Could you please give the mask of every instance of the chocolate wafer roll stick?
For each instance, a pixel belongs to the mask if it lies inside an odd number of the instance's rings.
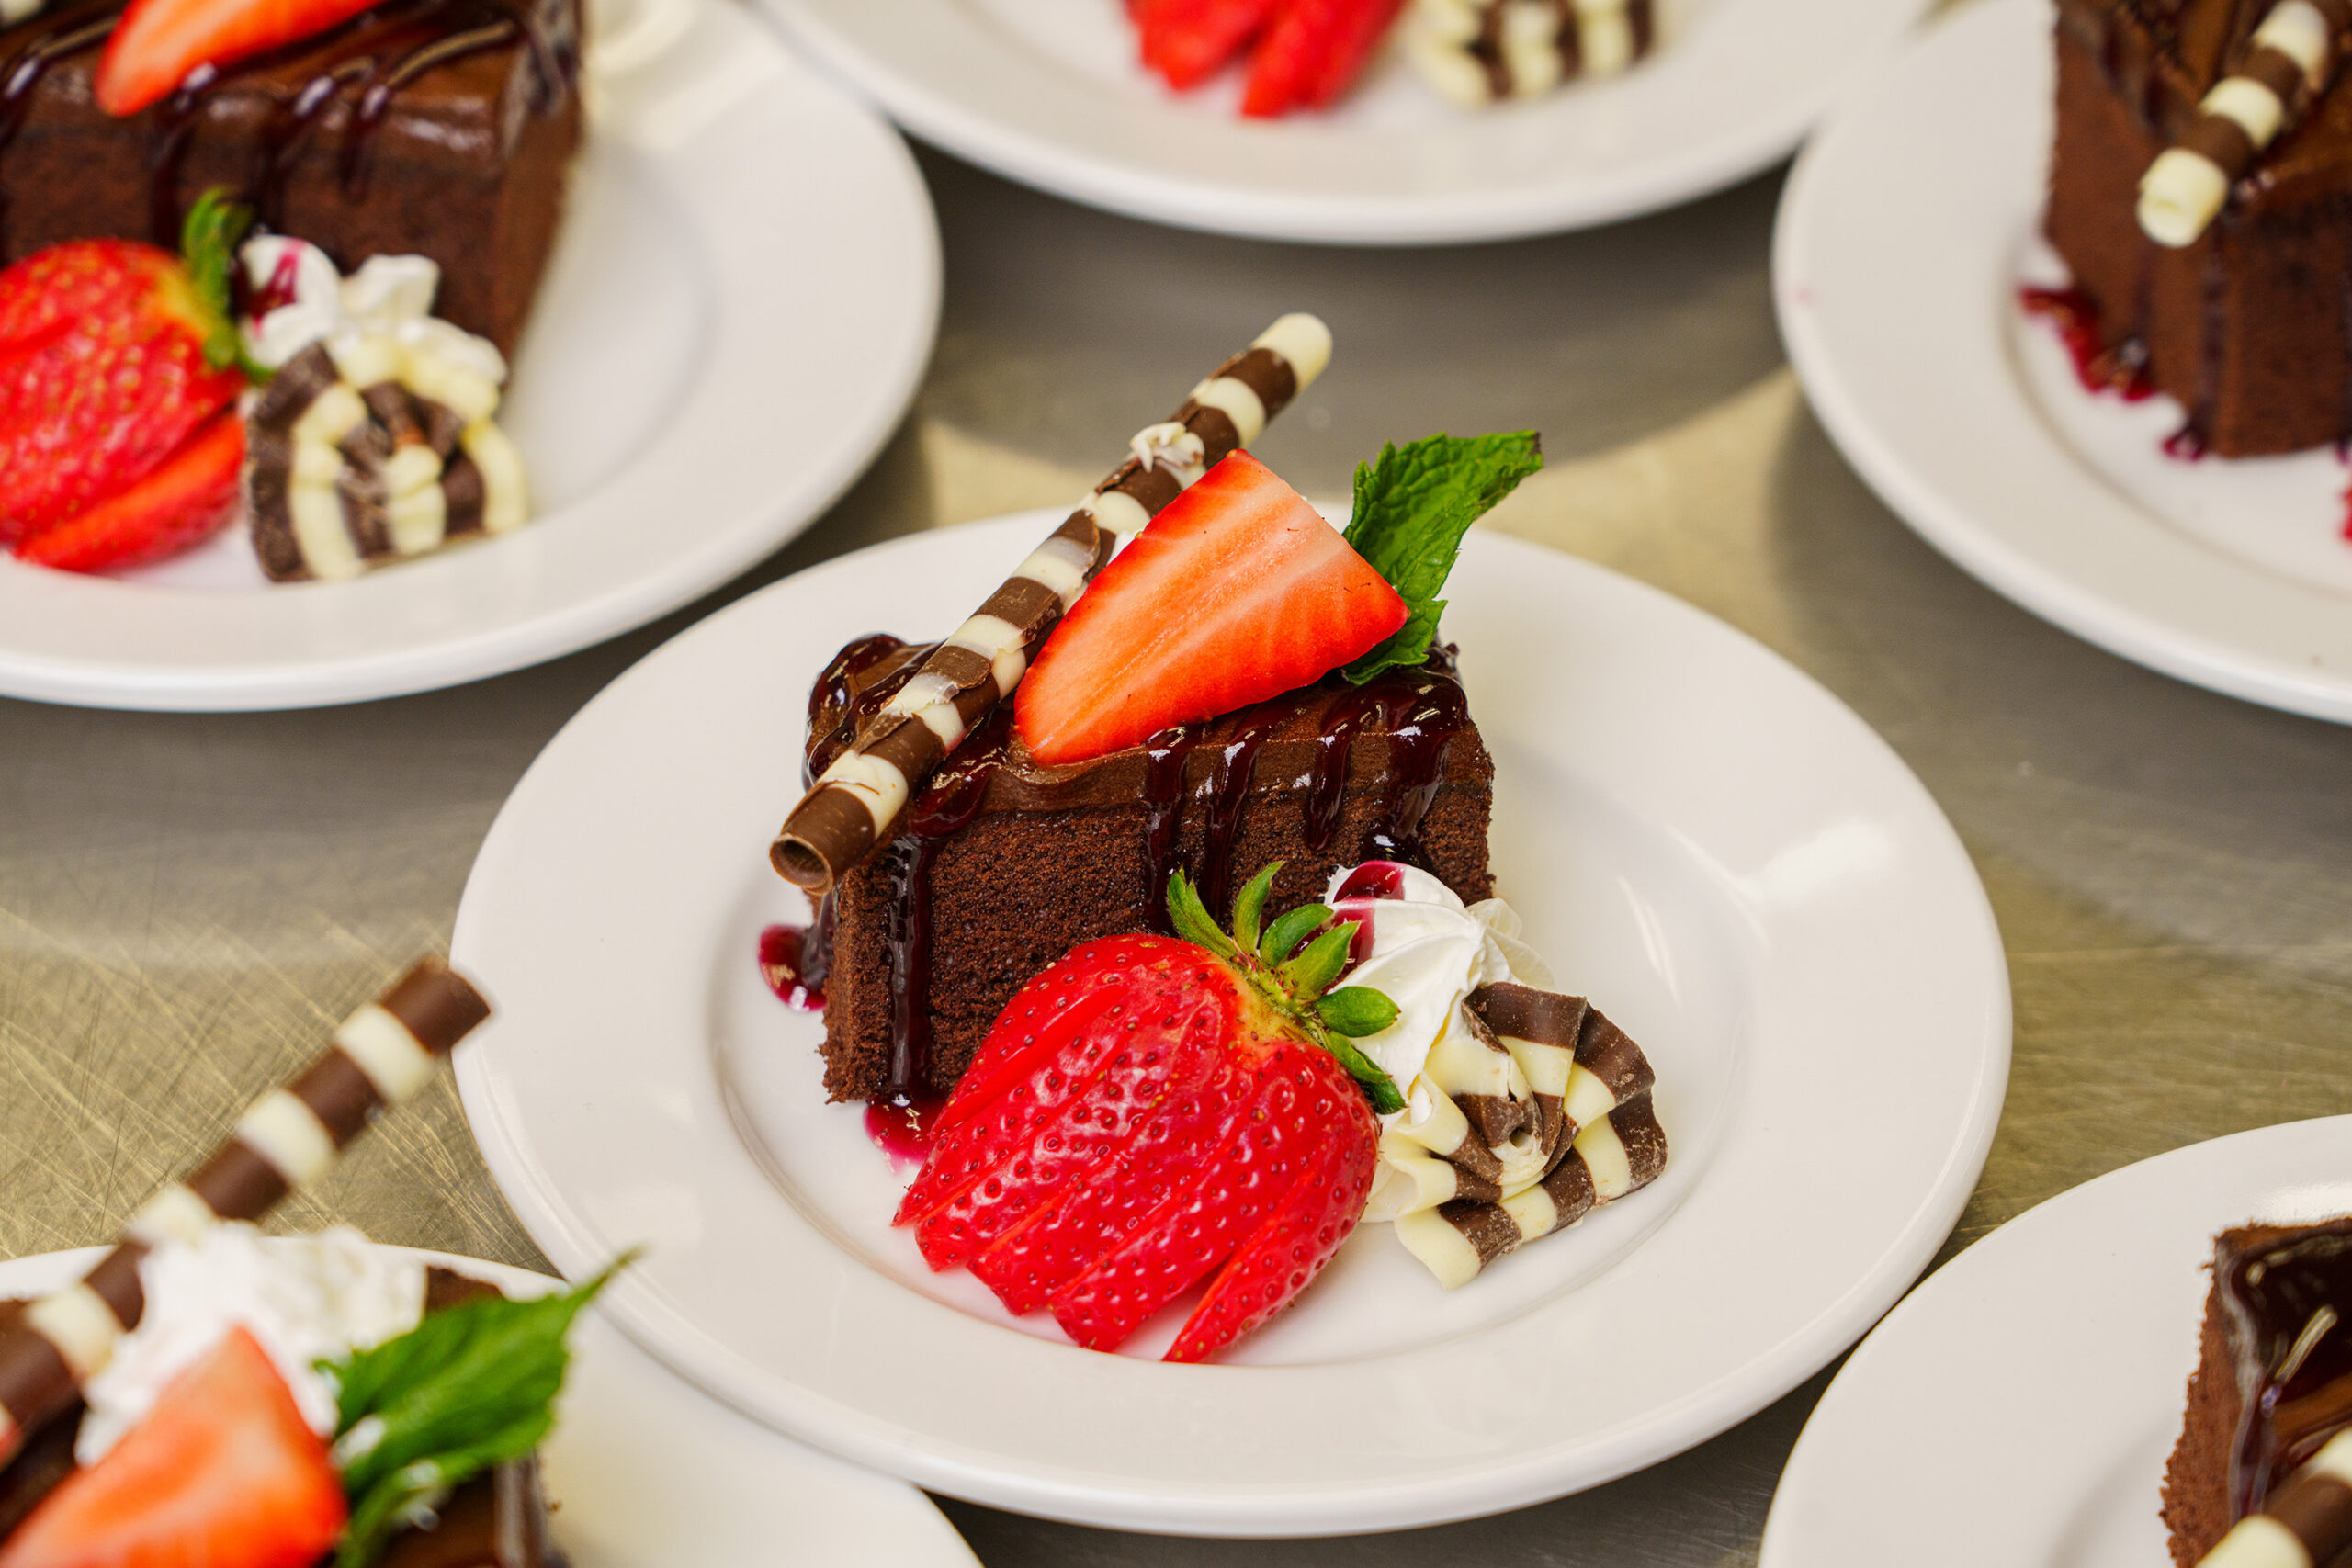
[[[2324,1568],[2352,1544],[2352,1432],[2335,1436],[2290,1477],[2256,1512],[2240,1520],[2202,1559],[2198,1568]]]
[[[2238,64],[2208,92],[2182,141],[2159,154],[2142,179],[2137,212],[2142,230],[2160,244],[2178,249],[2195,242],[2226,204],[2231,189],[2284,130],[2290,128],[2330,86],[2341,64],[2348,32],[2352,34],[2352,0],[2277,0],[2252,35]]]
[[[193,1241],[218,1223],[258,1220],[292,1190],[307,1184],[384,1111],[410,1100],[429,1081],[441,1059],[490,1013],[488,1005],[470,984],[436,957],[421,960],[376,1001],[360,1007],[336,1030],[332,1045],[304,1073],[254,1102],[220,1150],[187,1179],[165,1184],[125,1225],[117,1245],[82,1279],[28,1304],[0,1331],[0,1463],[15,1452],[28,1435],[72,1405],[84,1383],[107,1365],[120,1337],[139,1325],[145,1306],[138,1266],[147,1252],[168,1240]]]
[[[770,852],[776,872],[817,898],[890,836],[889,830],[935,769],[1019,682],[1032,655],[1109,558],[1116,536],[1139,529],[1209,468],[1258,437],[1264,426],[1322,373],[1330,354],[1329,329],[1311,314],[1285,315],[1197,385],[1172,418],[1137,433],[1131,452],[959,629],[935,648],[896,695],[820,775],[786,819]]]

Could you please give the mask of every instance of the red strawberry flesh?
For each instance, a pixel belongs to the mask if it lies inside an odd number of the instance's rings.
[[[1015,693],[1017,729],[1037,761],[1049,765],[1078,761],[1135,745],[1162,728],[1233,711],[1305,685],[1372,649],[1405,624],[1408,609],[1395,590],[1298,494],[1247,453],[1236,451],[1168,506],[1106,567],[1049,637]]]
[[[209,536],[235,516],[240,502],[240,470],[244,448],[243,423],[232,411],[217,415],[161,465],[77,517],[40,533],[20,544],[18,554],[26,560],[59,570],[87,572],[133,565],[170,556]]]
[[[109,38],[92,86],[100,108],[118,118],[131,115],[171,94],[199,66],[220,68],[261,52],[324,32],[368,8],[376,0],[131,0]]]
[[[1277,8],[1277,0],[1146,0],[1136,11],[1142,61],[1179,90],[1191,87],[1227,62],[1264,28]]]

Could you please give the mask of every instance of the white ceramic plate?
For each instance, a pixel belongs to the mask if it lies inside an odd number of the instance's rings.
[[[606,9],[590,79],[592,123],[551,272],[516,361],[506,420],[530,467],[540,514],[523,531],[336,584],[266,585],[241,533],[128,581],[51,572],[0,557],[0,694],[103,706],[187,710],[278,708],[368,699],[474,680],[566,653],[658,616],[746,569],[815,519],[861,470],[898,423],[927,360],[939,309],[938,239],[926,192],[904,146],[888,127],[775,45],[762,28],[720,0],[641,0]]]
[[[577,1321],[558,1427],[542,1450],[559,1540],[578,1568],[772,1568],[779,1562],[875,1564],[878,1568],[976,1568],[976,1561],[955,1530],[920,1494],[901,1483],[853,1468],[778,1437],[681,1383],[591,1311]],[[79,1276],[103,1251],[88,1248],[0,1261],[0,1298],[28,1296]],[[543,1276],[483,1261],[424,1251],[416,1256],[492,1282],[516,1295],[536,1294],[556,1283]]]
[[[2345,475],[2331,456],[2193,465],[2164,457],[2158,443],[2182,418],[2165,399],[2133,406],[2081,390],[2048,324],[2025,319],[2015,299],[2019,283],[2052,279],[2057,264],[2038,239],[2052,126],[2051,12],[2045,0],[1983,0],[1953,15],[1838,110],[1800,159],[1785,193],[1775,244],[1775,291],[1784,339],[1815,408],[1838,446],[1885,502],[1935,547],[2001,593],[2078,636],[2169,675],[2260,703],[2338,721],[2352,720],[2352,545],[2343,538]]]
[[[469,1116],[497,1179],[535,1237],[568,1269],[640,1241],[651,1250],[613,1290],[611,1315],[687,1377],[791,1434],[944,1492],[1035,1514],[1165,1532],[1263,1535],[1372,1530],[1494,1512],[1600,1483],[1686,1448],[1761,1407],[1846,1348],[1908,1285],[1952,1224],[1983,1162],[2007,1082],[2009,998],[1999,937],[1966,853],[1917,780],[1851,713],[1758,645],[1675,600],[1566,555],[1477,535],[1453,574],[1448,623],[1497,775],[1492,860],[1538,946],[1646,1047],[1675,1155],[1661,1182],[1445,1295],[1381,1226],[1363,1229],[1294,1310],[1220,1365],[1184,1367],[1076,1349],[1048,1326],[1009,1320],[967,1275],[931,1276],[890,1218],[900,1180],[863,1134],[861,1108],[823,1102],[814,1018],[786,1010],[755,971],[759,931],[807,908],[766,866],[765,846],[795,795],[808,686],[841,643],[877,626],[951,626],[1057,519],[1039,513],[882,546],[804,572],[697,625],[613,683],[553,739],[509,799],[473,868],[454,949],[501,1010],[457,1069]]]
[[[1991,1563],[2070,1568],[2148,1568],[2169,1561],[2157,1508],[2165,1461],[2181,1429],[2186,1381],[2196,1367],[2213,1234],[2249,1222],[2304,1223],[2352,1211],[2352,1116],[2267,1127],[2191,1146],[2118,1170],[2042,1203],[1960,1255],[1891,1313],[1838,1373],[1792,1452],[1766,1526],[1760,1568],[1979,1568]]]
[[[1136,63],[1135,38],[1120,0],[762,0],[789,33],[917,135],[1001,174],[1075,200],[1181,226],[1276,239],[1380,244],[1449,243],[1551,232],[1649,212],[1730,184],[1787,155],[1843,84],[1883,53],[1927,8],[1925,0],[1660,0],[1660,48],[1622,77],[1571,85],[1539,101],[1466,112],[1443,100],[1391,49],[1334,112],[1257,124],[1238,118],[1238,73],[1180,96]]]

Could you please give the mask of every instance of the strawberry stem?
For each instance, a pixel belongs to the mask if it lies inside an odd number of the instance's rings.
[[[1332,911],[1321,905],[1305,906],[1278,918],[1260,942],[1259,925],[1274,877],[1283,863],[1276,860],[1261,870],[1236,897],[1232,936],[1217,926],[1188,876],[1180,869],[1170,873],[1165,898],[1172,927],[1179,937],[1215,953],[1307,1040],[1332,1055],[1360,1085],[1377,1113],[1404,1110],[1404,1099],[1390,1076],[1347,1038],[1375,1033],[1394,1021],[1399,1010],[1385,995],[1364,986],[1330,988],[1347,964],[1357,923],[1346,921],[1324,930]],[[1320,931],[1295,958],[1282,959],[1311,931]]]
[[[181,257],[205,319],[204,357],[214,369],[235,365],[255,382],[266,380],[270,372],[249,360],[235,322],[230,289],[236,249],[254,221],[251,209],[231,199],[221,186],[205,190],[191,207],[184,221],[181,235]]]

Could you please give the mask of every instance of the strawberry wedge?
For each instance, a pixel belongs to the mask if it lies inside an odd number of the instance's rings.
[[[1135,745],[1171,726],[1227,713],[1306,684],[1369,651],[1406,624],[1406,601],[1303,498],[1248,453],[1236,451],[1163,510],[1101,574],[1048,638],[1015,694],[1017,730],[1036,760],[1048,765],[1078,761]]]
[[[1242,106],[1243,115],[1259,118],[1277,117],[1297,107],[1326,108],[1351,86],[1401,9],[1402,0],[1287,0],[1254,51]]]
[[[1277,0],[1142,0],[1134,12],[1139,31],[1141,61],[1178,89],[1189,89],[1232,59],[1263,29],[1277,9]]]
[[[376,0],[130,0],[106,47],[92,87],[99,107],[111,116],[127,117],[168,96],[200,66],[219,67],[326,31],[367,9]]]

